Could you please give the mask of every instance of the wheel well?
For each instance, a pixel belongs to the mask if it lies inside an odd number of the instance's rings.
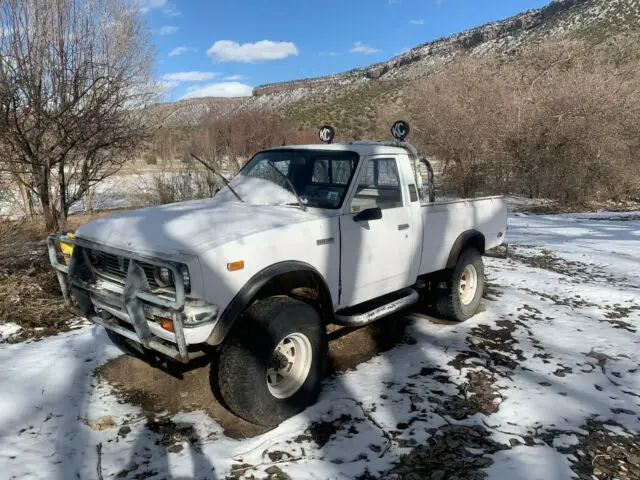
[[[269,267],[255,275],[241,290],[226,308],[207,341],[211,345],[220,345],[235,322],[249,306],[263,298],[280,295],[286,295],[312,305],[317,309],[325,323],[333,323],[334,317],[333,302],[329,288],[321,274],[311,266],[300,262],[284,262]]]
[[[485,238],[483,234],[475,230],[469,230],[462,233],[455,241],[450,252],[447,263],[446,268],[454,268],[459,257],[463,250],[469,247],[473,247],[477,249],[481,255],[485,253]]]
[[[264,298],[279,295],[285,295],[308,303],[316,307],[326,323],[331,323],[333,316],[333,307],[330,294],[323,280],[317,273],[307,270],[296,270],[277,275],[272,278],[262,287],[258,293],[250,303],[251,304]]]

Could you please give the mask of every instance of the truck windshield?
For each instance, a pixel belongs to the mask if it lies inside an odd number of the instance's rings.
[[[356,168],[359,158],[358,154],[351,152],[295,149],[287,150],[271,150],[258,153],[251,160],[240,172],[239,176],[255,178],[272,182],[284,189],[291,191],[290,183],[306,206],[327,209],[336,209],[341,207]],[[289,181],[274,171],[269,162],[273,164]]]

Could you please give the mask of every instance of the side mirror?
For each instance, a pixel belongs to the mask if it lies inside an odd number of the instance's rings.
[[[378,220],[382,219],[382,210],[378,207],[373,208],[369,208],[362,211],[353,217],[353,221],[357,222],[374,220]]]

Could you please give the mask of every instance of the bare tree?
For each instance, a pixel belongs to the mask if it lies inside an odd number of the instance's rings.
[[[147,133],[142,119],[143,107],[151,100],[150,73],[152,54],[148,34],[136,9],[124,0],[0,0],[0,168],[6,170],[37,198],[48,230],[58,229],[68,214],[70,206],[84,197],[96,183],[113,174],[135,154],[135,150]]]

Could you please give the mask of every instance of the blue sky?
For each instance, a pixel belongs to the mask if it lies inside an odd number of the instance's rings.
[[[167,100],[203,96],[229,96],[250,95],[252,87],[262,84],[317,76],[339,72],[385,60],[421,43],[546,4],[549,0],[326,0],[322,2],[307,0],[134,0],[143,14],[157,49],[156,77],[161,80]]]

